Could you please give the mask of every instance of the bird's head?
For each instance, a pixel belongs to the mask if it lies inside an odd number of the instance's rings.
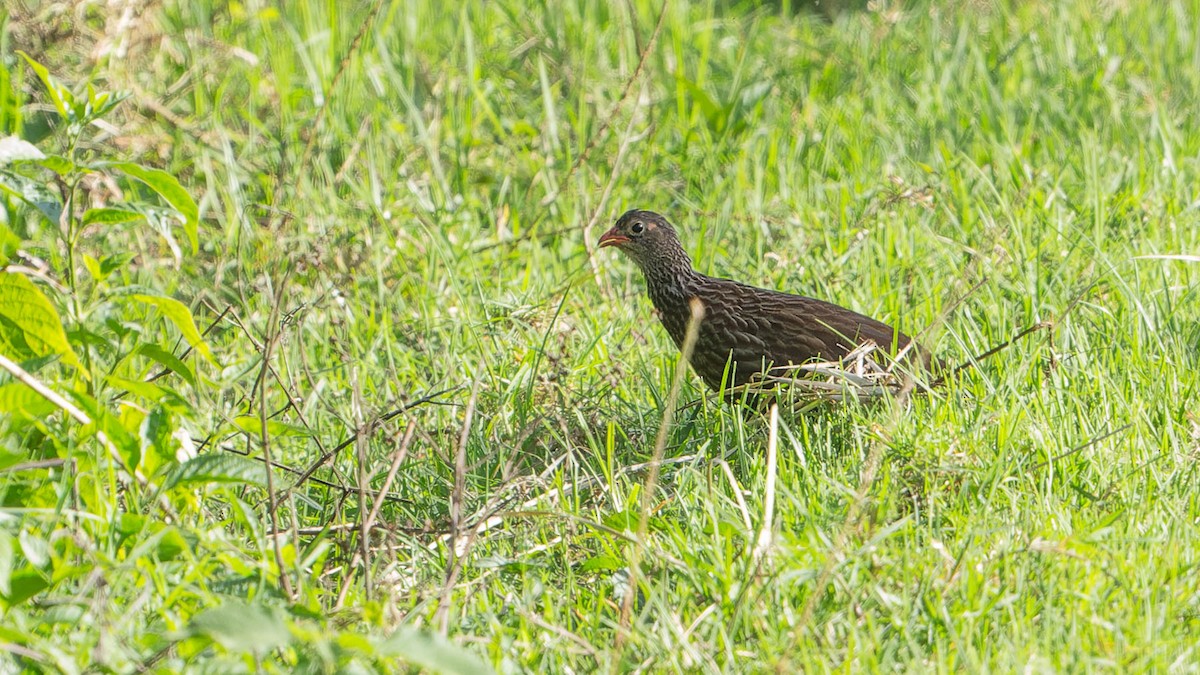
[[[691,263],[680,243],[674,227],[661,215],[650,211],[638,210],[630,210],[623,214],[609,230],[598,241],[600,248],[612,246],[619,249],[629,256],[644,270],[651,268],[674,267],[682,264],[690,271]]]

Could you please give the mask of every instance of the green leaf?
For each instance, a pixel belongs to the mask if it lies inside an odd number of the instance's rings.
[[[471,675],[494,672],[490,667],[465,647],[456,645],[444,638],[424,631],[406,628],[397,631],[379,645],[378,653],[382,656],[390,656],[403,658],[412,665],[434,672],[456,675]]]
[[[116,224],[133,221],[145,217],[138,212],[122,209],[110,207],[88,209],[84,214],[82,221],[84,226],[95,224]]]
[[[43,568],[47,567],[50,563],[49,544],[45,539],[27,530],[23,530],[19,533],[18,538],[24,558],[34,567]]]
[[[117,532],[124,536],[128,536],[139,533],[145,526],[148,518],[144,515],[125,512],[119,515],[114,524]]]
[[[70,119],[70,111],[74,103],[74,98],[70,91],[63,86],[49,73],[48,69],[23,51],[17,49],[17,53],[21,55],[41,80],[57,110],[63,119]]]
[[[187,540],[176,527],[169,527],[162,532],[156,547],[156,556],[159,561],[169,561],[177,559],[184,553],[190,551],[190,547]]]
[[[92,278],[98,281],[102,280],[101,279],[99,263],[94,257],[85,253],[83,256],[83,260],[84,264]]]
[[[172,298],[139,294],[127,296],[134,300],[157,307],[169,321],[173,323],[183,336],[206,360],[215,365],[213,357],[196,326],[191,313],[185,305]]]
[[[171,371],[179,375],[193,387],[196,383],[195,376],[191,368],[184,362],[173,354],[157,345],[151,344],[143,344],[138,347],[136,353],[151,359]]]
[[[168,391],[158,385],[148,382],[133,380],[129,380],[112,375],[108,375],[103,378],[107,383],[116,388],[130,393],[140,397],[148,401],[159,401],[168,395]]]
[[[78,167],[71,161],[61,156],[55,155],[45,157],[37,162],[37,163],[46,168],[61,176],[66,176],[78,171]]]
[[[0,473],[5,472],[22,463],[27,459],[27,455],[21,452],[15,452],[8,448],[0,448]]]
[[[82,605],[68,604],[54,604],[43,614],[40,623],[44,626],[60,625],[68,628],[77,626],[84,617],[87,611]]]
[[[683,84],[691,96],[692,100],[699,108],[710,128],[713,132],[718,133],[723,129],[728,115],[728,111],[711,98],[700,86],[680,75],[676,78]]]
[[[611,512],[605,515],[602,520],[604,525],[618,532],[636,531],[639,525],[641,516],[637,513],[629,510],[623,510],[616,512]]]
[[[59,226],[63,208],[58,196],[49,191],[44,184],[23,176],[9,172],[0,174],[0,192],[6,193],[18,199],[38,211],[49,225],[55,227]]]
[[[92,427],[105,433],[111,443],[116,447],[128,469],[133,470],[139,465],[141,458],[140,444],[133,434],[122,425],[120,420],[97,402],[94,398],[84,393],[75,391],[66,392],[75,402],[92,420]]]
[[[85,109],[85,119],[89,121],[102,118],[130,95],[125,92],[97,92],[91,83],[88,83],[88,98]]]
[[[164,483],[163,489],[168,490],[175,487],[193,484],[214,483],[241,483],[262,486],[266,483],[265,467],[260,463],[239,455],[219,453],[220,454],[202,454],[181,464],[172,471]]]
[[[98,260],[89,255],[84,254],[84,262],[89,272],[96,281],[105,281],[114,271],[123,267],[137,255],[129,252],[110,255]]]
[[[165,171],[143,167],[131,162],[112,163],[110,166],[122,171],[144,183],[157,193],[185,218],[185,230],[191,244],[193,253],[198,252],[198,207],[190,195],[172,175]]]
[[[582,563],[579,568],[579,572],[607,571],[611,571],[624,568],[627,563],[612,556],[600,555],[591,557]]]
[[[51,413],[56,407],[28,386],[21,382],[11,382],[0,387],[0,409],[28,419],[38,419]]]
[[[8,597],[11,593],[11,580],[14,558],[12,540],[10,533],[0,531],[0,596]]]
[[[128,262],[135,258],[137,254],[131,253],[119,253],[102,258],[100,265],[100,272],[106,278],[115,270],[125,266]]]
[[[70,345],[58,314],[49,300],[31,281],[21,274],[0,272],[0,352],[19,360],[52,354],[61,356],[64,361],[81,369],[81,364]]]
[[[264,653],[287,645],[292,638],[283,613],[276,608],[231,601],[219,607],[207,610],[194,617],[186,630],[187,635],[208,637],[232,652],[243,652]]]
[[[188,537],[173,526],[167,526],[157,522],[146,521],[145,526],[141,532],[123,532],[127,537],[136,534],[142,534],[142,538],[138,541],[136,546],[128,552],[126,560],[131,561],[148,556],[152,556],[160,561],[165,561],[175,559],[192,550]],[[146,536],[146,532],[153,533]]]
[[[170,413],[161,406],[155,406],[143,419],[139,427],[139,435],[141,442],[142,456],[146,458],[151,450],[159,460],[166,462],[173,462],[175,458],[172,448],[171,439],[172,428],[171,424]]]
[[[83,327],[76,327],[67,333],[70,343],[75,346],[84,345],[106,350],[115,348],[115,344],[108,336],[95,333]],[[116,321],[110,318],[106,323],[110,324]]]
[[[5,265],[17,252],[21,245],[22,241],[16,234],[11,231],[5,223],[0,223],[0,266]]]
[[[298,426],[272,420],[267,421],[267,430],[271,436],[293,437],[306,435],[306,431]],[[242,431],[255,437],[261,436],[262,425],[260,417],[253,415],[243,415],[234,419],[234,425]]]
[[[10,579],[10,591],[6,595],[6,600],[9,607],[18,605],[49,588],[50,584],[40,572],[26,567],[13,574]]]

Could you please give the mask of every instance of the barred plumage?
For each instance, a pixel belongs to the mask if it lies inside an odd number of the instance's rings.
[[[651,211],[631,210],[622,215],[611,229],[598,240],[601,247],[615,246],[631,257],[645,275],[648,295],[659,312],[660,320],[676,345],[682,347],[691,314],[689,301],[698,298],[706,309],[689,364],[712,389],[743,385],[766,367],[779,368],[815,361],[838,361],[865,342],[871,341],[891,354],[908,347],[910,338],[882,322],[825,301],[749,286],[732,280],[710,277],[695,271],[672,225],[662,216]],[[915,347],[909,351],[924,369],[930,366],[929,353]]]

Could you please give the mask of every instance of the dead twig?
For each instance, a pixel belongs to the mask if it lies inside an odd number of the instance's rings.
[[[406,458],[418,426],[414,423],[408,426],[397,450],[394,454],[392,463],[384,483],[380,490],[375,493],[370,514],[358,524],[363,540],[362,549],[350,562],[348,568],[352,569],[361,561],[364,566],[364,574],[366,574],[367,554],[361,551],[370,551],[370,535],[381,508],[399,468]],[[335,609],[341,609],[353,579],[352,573],[343,576],[343,584],[335,604]],[[319,529],[321,533],[338,526],[331,526]],[[354,529],[354,524],[348,524],[347,529]],[[367,491],[360,488],[360,494],[365,495]],[[368,589],[368,599],[370,594]]]
[[[469,533],[461,554],[456,545],[462,525],[462,511],[465,492],[466,466],[466,450],[475,412],[481,378],[476,377],[464,416],[463,423],[454,463],[454,483],[450,497],[451,544],[448,548],[449,561],[440,599],[435,615],[442,634],[446,634],[449,626],[450,593],[460,573],[470,547],[474,539],[474,529]]]
[[[430,403],[436,403],[436,399],[446,394],[462,390],[462,385],[443,389],[423,396],[388,412],[370,421],[365,425],[372,431],[382,424],[419,406]],[[287,493],[295,489],[310,479],[313,474],[343,450],[353,444],[361,431],[356,429],[351,435],[336,446],[322,454],[320,458],[302,472],[294,483],[283,491]]]
[[[267,403],[267,382],[266,373],[270,363],[271,354],[282,332],[276,329],[283,292],[287,285],[287,272],[277,287],[267,325],[267,333],[263,338],[262,361],[256,383],[259,391],[258,403],[259,413],[259,437],[261,450],[266,466],[265,476],[271,526],[272,530],[278,532],[279,528],[276,512],[278,504],[274,483]],[[295,600],[290,575],[284,563],[280,538],[276,537],[272,540],[272,548],[283,592],[290,602]]]
[[[1117,428],[1109,431],[1088,441],[1060,454],[1038,463],[1031,467],[1030,471],[1036,471],[1050,464],[1054,463],[1078,453],[1103,441],[1111,437],[1124,432],[1134,426],[1133,423],[1127,423]]]

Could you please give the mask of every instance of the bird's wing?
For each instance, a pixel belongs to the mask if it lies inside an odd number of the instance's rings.
[[[776,365],[800,364],[816,359],[837,360],[869,340],[886,350],[903,347],[910,339],[884,323],[842,307],[821,300],[752,287],[728,280],[714,280],[705,296],[706,314],[699,337],[701,341],[725,344],[736,362],[769,360]]]

